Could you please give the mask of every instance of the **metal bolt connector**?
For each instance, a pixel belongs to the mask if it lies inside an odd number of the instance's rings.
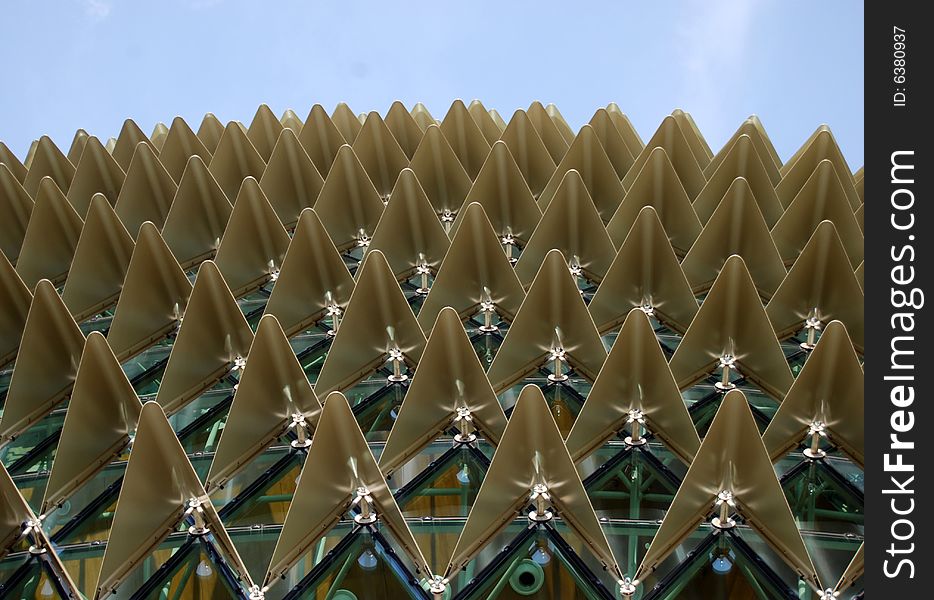
[[[292,414],[292,416],[290,427],[295,431],[297,438],[291,442],[291,446],[298,449],[303,448],[308,448],[311,444],[311,438],[308,424],[303,414],[299,413]]]
[[[643,429],[645,425],[645,418],[643,412],[638,409],[633,409],[629,411],[627,422],[630,426],[630,435],[624,438],[624,442],[630,446],[640,446],[647,443],[647,439],[643,437]]]
[[[618,582],[620,594],[625,597],[630,597],[635,595],[637,586],[640,582],[627,576],[622,580]]]
[[[361,228],[358,232],[356,238],[356,246],[358,247],[365,248],[369,246],[371,241],[371,237]]]
[[[817,334],[822,328],[822,323],[818,316],[818,308],[813,308],[805,321],[804,326],[806,330],[806,341],[801,343],[800,347],[806,351],[810,351],[814,349],[816,345],[816,338]]]
[[[184,514],[192,517],[194,523],[188,530],[190,535],[198,537],[207,534],[210,530],[207,522],[205,518],[204,510],[202,506],[202,500],[198,498],[191,498],[187,504],[188,507]]]
[[[722,370],[722,379],[715,384],[716,388],[721,391],[727,391],[735,389],[736,385],[730,381],[731,375],[731,370],[735,370],[735,365],[736,359],[734,355],[728,353],[721,356],[719,360],[719,366]]]
[[[416,274],[420,276],[420,287],[416,288],[416,293],[420,295],[428,295],[429,291],[429,277],[431,273],[430,267],[424,257],[424,255],[420,255],[420,262],[416,267]]]
[[[373,500],[368,488],[364,486],[359,486],[356,490],[352,504],[360,507],[360,513],[354,516],[354,521],[358,524],[365,525],[374,523],[377,519],[377,514],[373,505]]]
[[[473,443],[477,438],[476,431],[471,413],[468,407],[462,406],[457,408],[457,414],[454,420],[454,424],[458,427],[459,433],[454,436],[455,442],[459,444],[466,444]]]
[[[516,241],[510,229],[508,229],[500,238],[501,243],[504,247],[508,259],[511,264],[515,264],[518,259],[513,256],[513,251],[517,246]]]
[[[553,519],[554,515],[549,506],[550,497],[547,486],[543,483],[538,483],[533,486],[531,491],[530,502],[534,505],[534,509],[529,512],[528,517],[530,521],[537,523],[541,523],[549,521]]]
[[[341,316],[342,316],[343,309],[338,305],[331,300],[326,307],[326,316],[331,319],[331,327],[326,334],[330,337],[336,336],[339,329]]]
[[[723,530],[732,528],[736,526],[736,522],[730,517],[731,509],[735,507],[735,500],[732,491],[728,490],[722,490],[717,496],[715,507],[719,508],[719,515],[712,519],[711,523],[715,528]]]
[[[566,361],[566,352],[563,347],[553,347],[550,352],[549,359],[547,359],[553,363],[552,373],[548,375],[548,380],[552,382],[562,382],[568,380],[568,375],[563,371],[563,366]]]
[[[401,371],[404,364],[404,355],[401,349],[397,347],[394,347],[389,350],[388,354],[389,360],[392,364],[393,374],[388,377],[388,381],[392,383],[397,383],[406,381],[409,377]]]
[[[819,420],[815,420],[809,425],[808,435],[810,438],[810,446],[802,452],[806,457],[812,460],[819,460],[826,457],[826,451],[820,448],[820,439],[827,436],[826,428],[826,424]]]

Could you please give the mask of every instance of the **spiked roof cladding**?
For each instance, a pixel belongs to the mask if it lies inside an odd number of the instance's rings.
[[[263,104],[248,126],[207,115],[196,131],[180,117],[146,135],[131,119],[106,143],[80,129],[66,152],[42,136],[22,161],[0,142],[0,505],[0,598],[519,598],[800,598],[851,597],[861,590],[863,521],[863,169],[852,174],[828,127],[821,126],[786,163],[780,160],[760,120],[750,116],[715,154],[688,113],[676,109],[645,142],[616,104],[601,108],[575,135],[556,107],[535,102],[506,120],[480,103],[455,101],[440,122],[421,104],[357,116],[343,103],[330,114],[316,104],[304,120],[291,110],[278,117]]]

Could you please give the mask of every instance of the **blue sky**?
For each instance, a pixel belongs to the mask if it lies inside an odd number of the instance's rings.
[[[732,0],[578,1],[574,3],[509,1],[330,2],[254,0],[1,0],[0,35],[7,53],[0,96],[0,137],[22,158],[32,140],[45,133],[66,150],[77,127],[103,139],[117,134],[124,118],[131,117],[146,131],[180,114],[196,129],[205,111],[249,123],[258,103],[267,102],[278,114],[291,107],[303,118],[315,102],[329,109],[345,100],[355,112],[386,111],[393,100],[424,103],[440,119],[454,98],[479,99],[508,119],[512,112],[536,99],[555,103],[574,129],[587,122],[596,108],[615,100],[647,141],[663,117],[676,107],[691,112],[715,152],[748,114],[758,113],[783,159],[789,157],[820,123],[829,123],[853,170],[863,163],[863,3],[844,0]]]

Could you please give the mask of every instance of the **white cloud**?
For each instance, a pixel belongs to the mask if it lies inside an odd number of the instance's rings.
[[[723,128],[733,129],[737,124],[724,122],[729,118],[724,110],[726,101],[731,92],[729,81],[742,81],[743,69],[748,66],[744,60],[748,50],[757,9],[763,4],[763,0],[721,0],[715,1],[693,0],[684,5],[681,22],[678,32],[682,43],[683,92],[685,97],[690,98],[690,105],[681,108],[703,117],[705,129],[716,130]]]
[[[83,0],[83,6],[86,15],[96,20],[103,20],[109,16],[112,8],[112,3],[107,0]]]

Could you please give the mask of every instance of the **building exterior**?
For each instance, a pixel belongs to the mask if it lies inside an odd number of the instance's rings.
[[[206,116],[196,132],[180,117],[147,135],[131,120],[106,144],[80,129],[66,153],[43,136],[22,162],[0,143],[0,510],[0,598],[311,598],[330,599],[621,598],[861,598],[863,515],[863,175],[851,172],[829,129],[822,125],[787,162],[781,161],[759,119],[750,116],[715,155],[689,114],[676,109],[645,143],[615,103],[601,109],[575,134],[555,107],[536,102],[505,119],[479,102],[455,102],[440,122],[422,105],[357,116],[344,104],[329,114],[317,104],[305,119],[261,106],[249,126]]]

